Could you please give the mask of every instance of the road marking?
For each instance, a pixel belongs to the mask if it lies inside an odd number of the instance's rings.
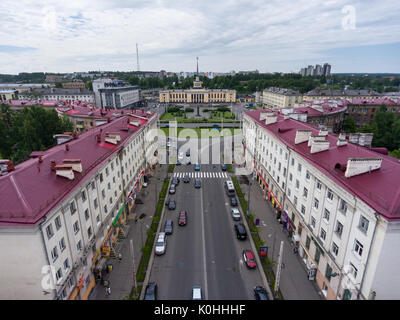
[[[202,237],[202,241],[203,249],[202,247],[203,254],[203,258],[204,278],[204,283],[205,289],[204,287],[205,296],[205,300],[208,300],[208,293],[207,274],[206,257],[205,238],[205,233],[204,220],[203,201],[203,187],[201,190],[201,208],[200,206],[201,214],[201,219]]]

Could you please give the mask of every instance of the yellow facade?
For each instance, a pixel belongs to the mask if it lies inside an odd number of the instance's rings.
[[[159,96],[159,102],[162,103],[236,103],[236,90],[218,89],[206,89],[201,87],[201,82],[197,76],[193,87],[193,88],[185,90],[186,89],[178,90],[166,90],[160,91]]]
[[[16,91],[12,90],[0,90],[0,102],[4,102],[9,100],[13,100],[16,99]]]

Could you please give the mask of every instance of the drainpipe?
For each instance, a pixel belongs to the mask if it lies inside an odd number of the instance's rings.
[[[364,282],[365,274],[368,266],[371,250],[372,252],[372,246],[374,242],[377,226],[379,224],[380,220],[379,214],[376,212],[374,213],[376,220],[376,221],[370,247],[368,254],[366,263],[361,281],[360,289],[359,290],[357,296],[357,300],[359,300],[362,295],[362,290]]]
[[[51,264],[48,256],[47,247],[46,245],[44,236],[42,227],[43,223],[45,223],[47,219],[45,216],[39,224],[39,228],[43,245],[43,247],[45,252],[45,256],[47,261],[48,266],[51,266]],[[55,297],[54,295],[53,300],[57,300],[57,298],[58,298],[56,289],[54,289],[55,293]],[[52,274],[51,275],[52,277]]]

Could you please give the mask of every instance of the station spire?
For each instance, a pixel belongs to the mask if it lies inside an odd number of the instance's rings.
[[[199,76],[199,72],[198,63],[198,59],[200,58],[196,57],[197,61],[197,76]]]

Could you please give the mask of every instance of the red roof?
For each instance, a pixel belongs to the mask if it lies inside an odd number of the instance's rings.
[[[348,101],[348,104],[353,105],[353,104],[366,105],[378,105],[382,104],[389,105],[399,105],[394,100],[387,98],[370,99],[360,98],[353,98],[353,99]]]
[[[326,138],[330,143],[330,149],[317,153],[311,154],[307,142],[302,143],[295,145],[294,143],[297,130],[312,130],[312,135],[317,135],[320,130],[310,124],[291,119],[284,120],[283,116],[279,115],[277,123],[265,125],[265,121],[259,121],[260,114],[263,110],[244,112],[261,126],[271,133],[277,138],[305,159],[312,165],[325,175],[350,193],[357,196],[384,217],[389,220],[400,220],[400,165],[399,160],[394,158],[361,146],[350,143],[344,146],[338,147],[336,144],[338,136],[334,134],[329,134]],[[344,172],[335,168],[336,163],[347,164],[348,158],[382,158],[381,168],[370,173],[366,173],[345,179]]]
[[[79,135],[77,139],[68,141],[69,149],[67,152],[64,144],[56,146],[46,151],[42,158],[43,162],[39,165],[38,158],[28,160],[16,166],[14,171],[0,177],[0,225],[30,225],[35,224],[66,197],[97,171],[107,160],[113,154],[123,147],[124,142],[144,127],[127,129],[127,114],[102,126],[102,144],[97,144],[96,135],[100,133],[100,128],[96,128]],[[82,159],[82,173],[74,172],[74,181],[56,175],[51,169],[51,161],[55,160],[57,164],[62,164],[63,159]],[[120,133],[121,140],[117,146],[108,147],[109,144],[103,142],[106,131]],[[128,116],[132,119],[138,119]]]

